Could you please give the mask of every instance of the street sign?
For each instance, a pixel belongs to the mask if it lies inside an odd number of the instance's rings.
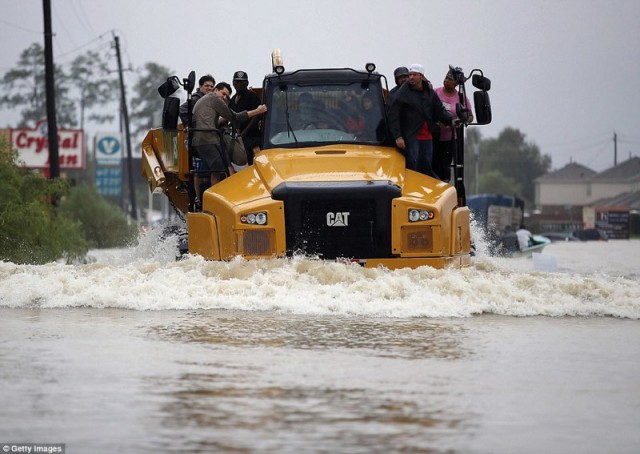
[[[95,137],[95,151],[96,163],[99,165],[110,165],[119,166],[121,162],[123,155],[122,137],[120,133],[98,133]]]

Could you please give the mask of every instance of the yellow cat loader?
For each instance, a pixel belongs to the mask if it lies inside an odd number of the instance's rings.
[[[383,266],[390,269],[428,265],[436,268],[469,266],[471,257],[469,211],[465,203],[463,176],[463,139],[454,160],[454,186],[405,168],[405,158],[394,146],[387,124],[387,79],[375,71],[375,65],[367,64],[364,70],[346,69],[303,69],[286,72],[277,53],[272,56],[273,72],[265,77],[261,90],[256,90],[269,109],[261,120],[262,142],[253,163],[203,192],[201,211],[195,209],[194,201],[192,159],[188,150],[189,130],[176,126],[175,115],[164,115],[162,128],[150,130],[142,144],[143,171],[152,191],[162,191],[185,219],[189,253],[201,255],[209,260],[230,260],[239,256],[247,259],[292,257],[299,254],[320,259],[356,262],[366,267]],[[475,69],[472,82],[479,90],[474,95],[477,125],[492,121],[487,91],[491,82]],[[193,87],[193,73],[183,83],[189,94]],[[177,108],[177,97],[172,107],[165,104],[165,113]],[[467,78],[460,71],[461,93]],[[458,134],[462,139],[464,125],[459,125]],[[460,104],[459,109],[470,108]]]

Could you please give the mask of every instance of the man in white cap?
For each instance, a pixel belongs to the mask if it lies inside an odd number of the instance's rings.
[[[412,64],[409,69],[409,80],[399,88],[392,101],[389,113],[390,129],[398,149],[402,150],[406,158],[406,168],[437,178],[432,168],[433,145],[432,141],[433,137],[432,133],[436,127],[436,121],[448,125],[452,125],[452,116],[444,107],[441,101],[425,77],[424,67],[419,64]]]

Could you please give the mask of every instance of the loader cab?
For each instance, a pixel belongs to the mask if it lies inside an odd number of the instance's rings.
[[[314,70],[300,70],[289,73],[267,75],[262,89],[263,101],[270,107],[263,121],[263,149],[276,148],[297,148],[326,145],[339,143],[369,145],[389,145],[390,141],[385,113],[385,99],[382,81],[385,77],[378,74],[350,69],[318,69]]]

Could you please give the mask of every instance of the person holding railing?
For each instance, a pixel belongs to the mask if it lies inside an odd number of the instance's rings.
[[[222,180],[222,174],[230,174],[234,172],[227,155],[223,148],[219,127],[221,118],[235,124],[245,122],[250,118],[262,114],[267,111],[267,107],[263,104],[252,110],[239,112],[234,111],[227,106],[231,92],[231,86],[225,82],[220,82],[215,87],[213,91],[203,96],[196,104],[193,111],[193,119],[196,126],[193,133],[192,147],[194,155],[201,159],[201,168],[195,169],[194,181],[196,193],[196,206],[200,205],[202,191],[200,184],[199,173],[209,173],[211,186]]]

